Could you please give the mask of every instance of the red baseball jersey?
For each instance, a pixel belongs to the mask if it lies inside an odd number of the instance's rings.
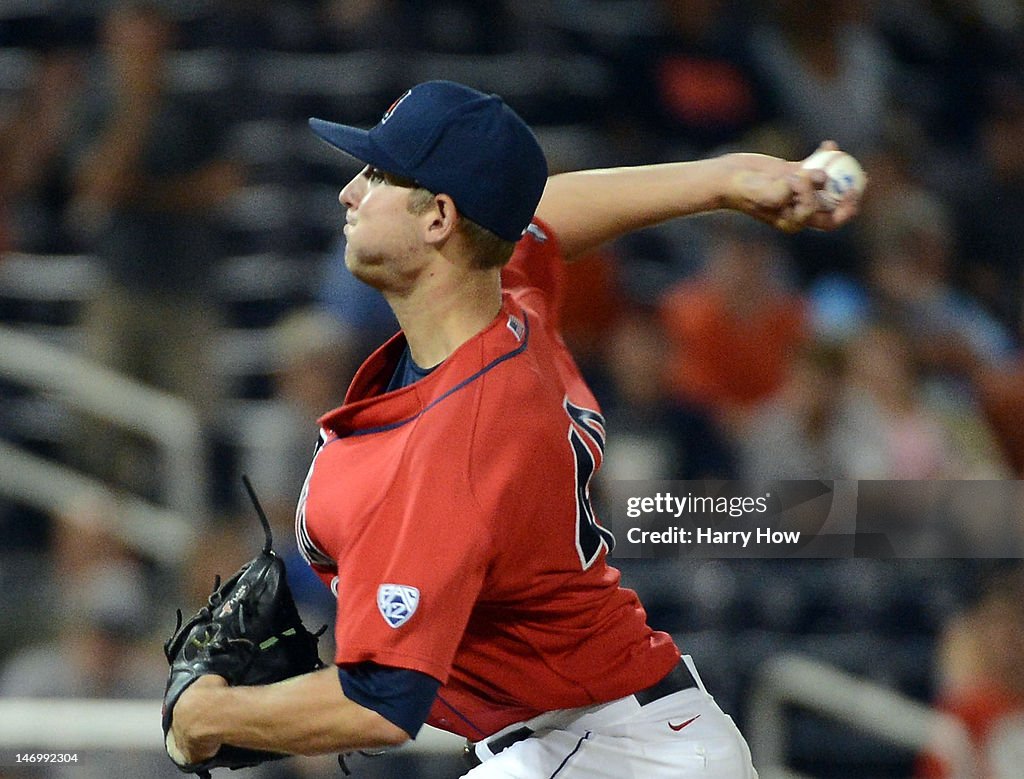
[[[619,586],[619,573],[605,562],[614,540],[595,516],[589,500],[589,482],[601,463],[605,432],[600,410],[557,331],[557,305],[562,261],[556,241],[544,225],[534,223],[503,274],[502,310],[489,326],[461,346],[426,377],[397,391],[385,392],[406,342],[400,333],[370,356],[355,376],[342,406],[321,417],[321,442],[299,500],[297,527],[300,549],[337,598],[336,663],[343,666],[367,661],[420,671],[442,682],[428,723],[473,739],[549,710],[583,706],[619,698],[659,681],[678,662],[679,652],[669,635],[651,630],[636,594]]]

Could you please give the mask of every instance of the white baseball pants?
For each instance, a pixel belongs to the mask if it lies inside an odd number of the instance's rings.
[[[508,747],[465,774],[462,779],[641,779],[757,779],[747,744],[730,717],[724,713],[706,691],[689,657],[683,658],[698,684],[697,688],[684,689],[642,706],[632,695],[606,704],[557,713],[557,722],[540,726],[536,733]]]

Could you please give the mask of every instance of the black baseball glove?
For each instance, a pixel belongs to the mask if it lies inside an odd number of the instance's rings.
[[[272,551],[272,536],[269,523],[247,479],[242,477],[264,529],[265,543],[262,552],[221,585],[218,578],[206,605],[183,624],[181,610],[177,614],[177,626],[164,648],[170,668],[163,704],[162,723],[168,755],[182,771],[208,777],[211,769],[221,767],[234,769],[251,766],[287,756],[279,753],[223,745],[213,757],[201,763],[183,764],[171,730],[174,706],[184,691],[202,675],[213,674],[224,677],[231,686],[268,684],[323,668],[317,649],[318,638],[323,628],[314,635],[304,627],[286,580],[284,561]]]

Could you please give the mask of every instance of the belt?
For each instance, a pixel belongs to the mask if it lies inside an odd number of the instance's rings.
[[[660,681],[649,687],[636,692],[634,696],[640,705],[644,706],[669,695],[686,689],[697,688],[699,685],[686,663],[681,659],[669,674]]]
[[[641,707],[680,691],[700,687],[684,660],[680,659],[679,663],[661,681],[632,694]],[[496,755],[511,746],[532,736],[536,731],[527,724],[508,732],[482,741],[490,755]],[[482,762],[477,753],[475,743],[467,742],[464,751],[464,757],[471,766],[477,766]]]

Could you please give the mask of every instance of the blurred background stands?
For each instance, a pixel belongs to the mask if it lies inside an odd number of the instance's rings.
[[[285,538],[306,439],[312,448],[316,414],[339,401],[348,371],[394,324],[371,297],[355,290],[337,270],[342,244],[337,190],[356,170],[308,133],[306,118],[316,115],[368,127],[409,84],[447,77],[500,93],[534,125],[555,170],[689,158],[741,147],[799,158],[829,135],[864,161],[872,180],[863,218],[845,231],[785,238],[760,270],[792,294],[802,310],[800,337],[780,352],[771,390],[735,409],[680,394],[672,374],[623,372],[623,355],[644,354],[689,377],[702,368],[663,317],[676,292],[707,283],[725,235],[713,219],[675,223],[631,236],[571,270],[568,335],[613,424],[606,475],[635,478],[1008,478],[1024,474],[1024,372],[1020,366],[1022,177],[1022,18],[1011,3],[743,1],[576,0],[481,3],[453,0],[291,0],[287,2],[168,0],[159,4],[179,28],[165,68],[168,93],[217,112],[222,154],[243,172],[238,188],[215,207],[215,226],[225,251],[204,277],[220,321],[205,346],[218,373],[213,415],[204,425],[207,516],[194,517],[193,549],[235,549],[246,560],[247,513],[237,481],[243,469],[258,474]],[[641,591],[655,626],[671,631],[695,657],[709,685],[742,725],[750,682],[759,664],[779,651],[797,649],[926,701],[937,693],[935,652],[948,619],[970,604],[981,566],[964,561],[622,561],[625,582]],[[108,281],[106,270],[70,219],[78,103],[88,89],[84,65],[94,59],[108,5],[98,0],[8,0],[0,15],[0,322],[79,354],[86,348],[82,313]],[[5,657],[29,643],[45,594],[58,589],[66,517],[7,500],[0,504],[0,576],[23,608],[4,610]],[[72,460],[74,417],[66,402],[7,377],[0,382],[2,440],[58,464]],[[792,738],[797,767],[817,777],[906,776],[915,759],[806,720]],[[201,596],[173,564],[155,563],[136,547],[147,578]],[[768,310],[752,296],[732,326],[754,322]],[[202,579],[216,561],[191,561],[189,573]],[[814,449],[813,459],[777,456]]]

